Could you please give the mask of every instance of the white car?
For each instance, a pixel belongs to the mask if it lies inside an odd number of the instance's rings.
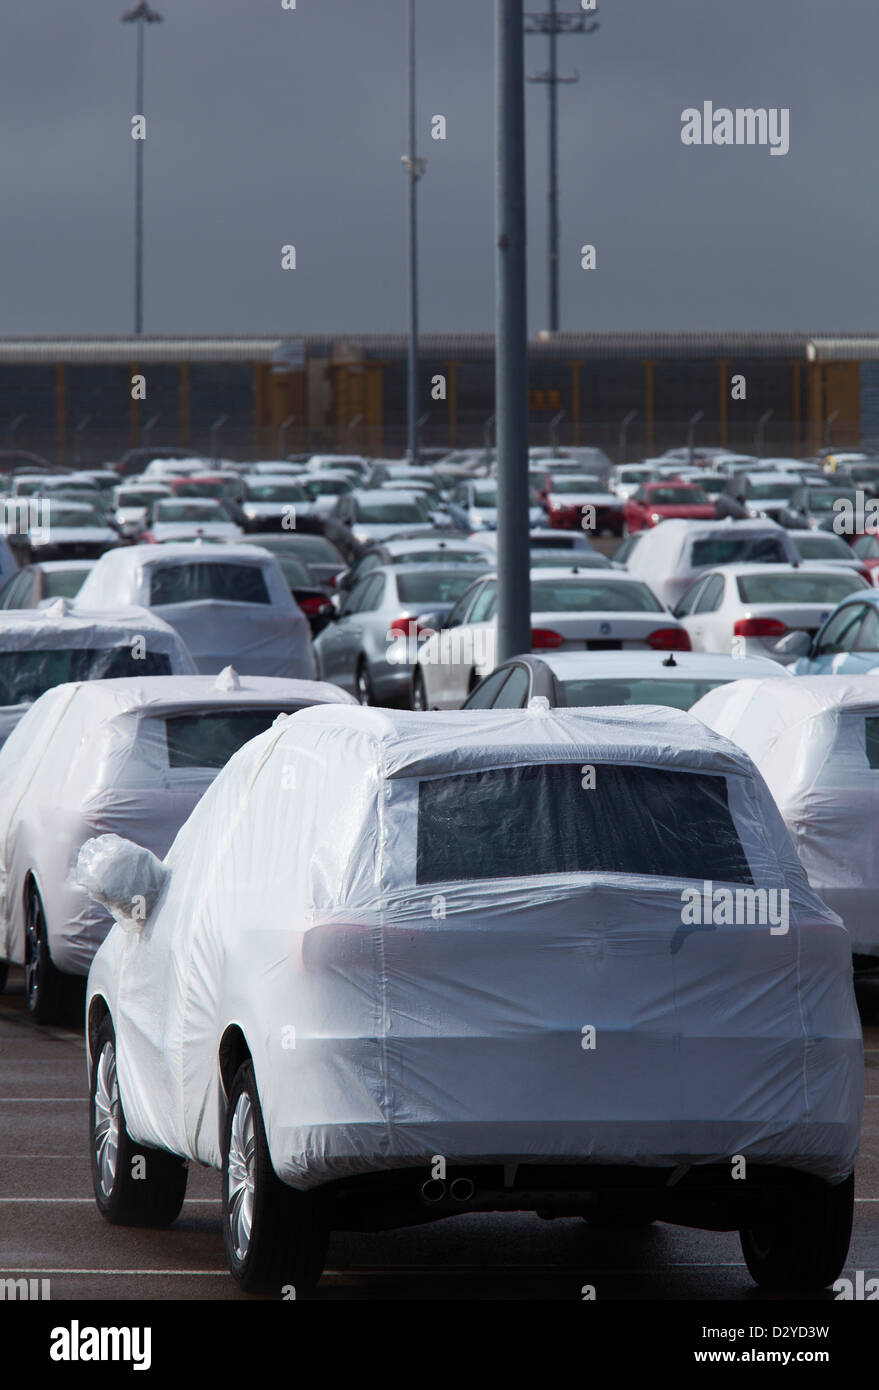
[[[239,676],[230,668],[219,676],[150,676],[66,684],[48,691],[30,708],[0,754],[0,989],[5,980],[8,961],[24,966],[27,1007],[38,1022],[56,1022],[82,995],[76,988],[112,923],[108,912],[90,899],[71,873],[81,846],[91,835],[120,833],[162,857],[178,830],[223,765],[243,743],[268,729],[279,713],[292,713],[317,702],[348,703],[352,699],[333,685]]]
[[[183,542],[202,537],[214,540],[241,537],[243,529],[232,521],[228,513],[218,500],[210,498],[193,499],[173,497],[157,500],[152,506],[149,528],[144,534],[145,540],[161,544],[169,542]]]
[[[802,558],[784,528],[765,520],[715,520],[698,521],[670,517],[659,525],[634,534],[642,536],[636,549],[628,552],[625,561],[628,572],[648,583],[668,607],[673,607],[701,574],[720,565],[757,563],[770,564],[798,563]]]
[[[242,477],[244,494],[240,504],[244,527],[249,533],[279,528],[295,530],[296,517],[311,509],[312,500],[304,485],[304,475],[264,474]]]
[[[816,561],[838,565],[855,570],[868,584],[873,585],[872,572],[862,562],[855,550],[840,536],[828,531],[805,529],[788,529],[787,534],[794,544],[803,561]]]
[[[198,476],[215,471],[218,461],[194,457],[188,459],[174,458],[158,458],[149,462],[139,479],[154,481],[191,475]]]
[[[222,1231],[230,1273],[246,1291],[301,1297],[321,1276],[330,1228],[379,1229],[464,1213],[520,1209],[564,1216],[674,1221],[738,1230],[751,1276],[768,1286],[820,1288],[836,1279],[847,1253],[863,1092],[863,1050],[843,926],[811,890],[771,797],[746,755],[679,710],[525,711],[425,714],[328,707],[303,710],[239,749],[198,804],[163,860],[116,836],[99,836],[81,848],[76,877],[116,918],[90,969],[86,1012],[92,1175],[97,1208],[114,1225],[169,1224],[184,1202],[188,1161],[222,1170]],[[736,904],[736,924],[695,923],[691,904],[717,892]],[[780,894],[789,899],[782,932],[770,928]]]
[[[355,473],[358,477],[365,480],[371,470],[372,463],[362,456],[343,454],[336,455],[330,454],[315,454],[310,457],[306,465],[307,472],[320,472],[324,470],[344,470]]]
[[[780,513],[787,508],[793,493],[802,485],[799,473],[766,470],[741,474],[728,484],[728,491],[735,496],[743,496],[749,517],[777,521]]]
[[[611,469],[607,478],[608,488],[624,502],[633,495],[643,483],[654,480],[656,476],[655,470],[652,465],[643,464],[619,465]]]
[[[266,551],[253,545],[171,544],[130,546],[104,555],[86,579],[75,600],[76,609],[100,609],[123,603],[149,608],[178,631],[190,649],[201,674],[215,674],[231,663],[242,674],[314,679],[315,667],[308,620],[296,603],[277,561]]]
[[[89,681],[132,676],[142,677],[195,674],[197,667],[181,636],[157,615],[137,606],[94,612],[74,607],[71,601],[60,597],[44,607],[5,610],[0,613],[0,746],[8,738],[34,702],[55,686],[72,681]]]
[[[483,530],[495,530],[497,526],[498,481],[491,479],[462,481],[451,491],[447,504],[449,513],[455,525],[464,531],[477,532]],[[530,527],[540,526],[547,518],[536,494],[532,490],[529,494],[528,521]]]
[[[532,569],[531,573],[531,650],[576,651],[689,651],[690,639],[681,624],[665,609],[647,585],[620,570]],[[497,660],[497,579],[493,574],[477,580],[454,606],[440,630],[422,640],[413,674],[412,706],[416,709],[459,709],[477,682],[496,668]]]
[[[155,502],[172,496],[171,489],[166,485],[156,482],[152,483],[129,480],[114,489],[112,503],[112,514],[114,523],[121,534],[128,538],[137,538],[147,529],[150,509]]]
[[[879,682],[874,675],[846,676],[823,675],[782,680],[748,679],[709,693],[691,711],[712,729],[737,743],[754,760],[779,807],[812,888],[844,922],[850,937],[856,976],[879,975],[879,918],[876,908],[879,891],[879,857],[876,850],[876,827],[879,822]]]
[[[41,514],[32,520],[25,531],[9,531],[8,542],[12,549],[22,556],[22,563],[36,563],[44,560],[94,558],[119,545],[120,539],[116,531],[111,528],[98,506],[65,497],[61,494],[35,498]],[[94,488],[95,496],[99,496],[98,490]]]
[[[725,652],[733,655],[769,657],[783,664],[791,664],[802,653],[786,650],[784,639],[797,632],[807,632],[812,638],[838,603],[849,594],[869,587],[859,574],[832,563],[802,562],[797,568],[787,565],[731,565],[719,567],[699,577],[672,611],[687,630],[694,651]]]
[[[520,655],[498,665],[495,670],[476,686],[463,705],[463,709],[504,708],[526,708],[531,699],[546,699],[552,708],[628,705],[658,705],[687,710],[717,686],[748,678],[755,679],[791,676],[790,670],[761,657],[735,658],[727,655],[686,652],[652,652],[626,651],[595,652],[562,651]]]

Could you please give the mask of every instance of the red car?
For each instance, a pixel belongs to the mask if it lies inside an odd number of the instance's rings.
[[[643,484],[626,502],[624,508],[624,534],[631,534],[654,526],[669,517],[698,520],[709,520],[715,518],[715,506],[700,487],[673,479]]]

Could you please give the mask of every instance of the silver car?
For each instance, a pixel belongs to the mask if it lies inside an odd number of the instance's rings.
[[[453,606],[478,576],[486,573],[483,565],[414,564],[397,566],[387,565],[373,569],[347,593],[336,618],[313,641],[319,679],[330,681],[355,694],[362,704],[409,702],[414,653],[418,644],[420,623],[430,614],[429,629],[439,626]]]

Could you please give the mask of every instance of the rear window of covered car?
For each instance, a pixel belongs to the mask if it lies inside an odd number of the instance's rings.
[[[131,677],[163,676],[172,674],[170,657],[165,653],[146,651],[141,658],[136,657],[128,644],[114,648],[96,649],[70,648],[0,652],[0,705],[13,705],[35,701],[46,691],[60,684],[89,680]]]
[[[213,600],[244,603],[271,604],[263,570],[258,565],[212,562],[198,562],[189,564],[171,564],[152,567],[150,574],[150,603],[155,606],[202,600]]]
[[[595,764],[592,780],[578,763],[516,766],[424,780],[419,784],[416,880],[417,884],[591,872],[753,883],[748,861],[728,805],[725,777],[630,765]]]
[[[168,756],[168,763],[170,768],[221,768],[243,744],[258,736],[272,725],[278,712],[276,707],[229,711],[205,711],[167,717],[163,720]]]

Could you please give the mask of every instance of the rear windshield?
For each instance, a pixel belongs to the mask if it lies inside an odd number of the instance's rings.
[[[561,577],[557,580],[542,579],[531,582],[531,611],[557,613],[591,611],[628,612],[661,612],[663,607],[645,584],[623,580],[616,582],[599,578],[568,579]]]
[[[562,495],[567,494],[575,495],[582,492],[606,492],[605,488],[598,478],[586,476],[578,477],[564,477],[552,478],[551,493]]]
[[[628,765],[596,764],[594,787],[583,791],[580,762],[502,768],[422,781],[419,785],[416,880],[418,884],[572,873],[599,872],[753,883],[748,862],[728,806],[726,781],[723,777]]]
[[[561,682],[565,705],[569,707],[601,705],[657,705],[687,710],[707,693],[726,681],[675,679],[636,679],[572,680]]]
[[[248,543],[256,544],[276,555],[283,553],[294,553],[307,564],[321,564],[334,565],[341,569],[345,563],[339,552],[330,541],[320,536],[288,535],[282,536],[268,535],[252,535],[248,537]]]
[[[796,477],[788,481],[776,481],[765,483],[749,483],[747,490],[748,497],[755,500],[789,499],[796,488],[801,486],[800,478]]]
[[[77,594],[85,579],[92,569],[89,565],[81,568],[74,568],[55,571],[43,571],[43,598],[55,598],[59,597],[72,598]]]
[[[810,489],[807,506],[810,513],[829,513],[835,510],[841,510],[842,502],[850,502],[853,506],[857,505],[857,490],[841,490],[830,486],[817,489]]]
[[[287,481],[278,483],[247,483],[246,488],[246,497],[248,501],[281,503],[290,502],[302,502],[307,500],[308,495],[302,487],[296,483]]]
[[[690,568],[710,567],[739,563],[783,563],[788,561],[789,553],[781,537],[773,536],[752,537],[732,535],[693,541]]]
[[[50,525],[54,527],[74,528],[89,527],[104,527],[106,523],[100,512],[94,508],[88,508],[78,505],[74,508],[57,502],[53,496],[50,500]]]
[[[458,575],[453,572],[435,572],[427,570],[423,572],[397,576],[398,596],[403,603],[453,603],[473,584],[473,574]]]
[[[530,553],[530,568],[547,568],[552,567],[573,568],[577,567],[609,569],[613,568],[609,559],[598,552],[568,550],[560,554],[559,550],[532,549]]]
[[[421,549],[414,551],[394,554],[389,563],[396,565],[403,565],[412,563],[429,565],[488,563],[489,558],[485,550],[453,550]]]
[[[205,712],[171,716],[164,720],[170,768],[221,768],[243,744],[262,733],[271,726],[278,712],[277,708],[257,709],[239,711]]]
[[[851,547],[839,536],[826,533],[813,533],[807,536],[795,536],[794,541],[798,553],[805,559],[836,559],[852,561],[854,557]]]
[[[205,562],[151,567],[150,579],[150,603],[155,606],[202,600],[263,604],[270,604],[270,599],[262,569],[256,565]]]
[[[134,656],[129,645],[115,648],[8,651],[0,653],[0,705],[13,705],[34,701],[46,691],[63,683],[97,679],[172,675],[170,656],[166,653],[146,652],[140,659]]]
[[[865,586],[858,575],[842,573],[835,575],[824,573],[796,573],[761,574],[737,577],[737,585],[740,598],[744,603],[761,604],[783,603],[800,604],[811,603],[825,605],[836,604],[849,594]]]
[[[700,487],[656,487],[651,489],[648,495],[648,503],[652,505],[705,505],[710,501]]]

